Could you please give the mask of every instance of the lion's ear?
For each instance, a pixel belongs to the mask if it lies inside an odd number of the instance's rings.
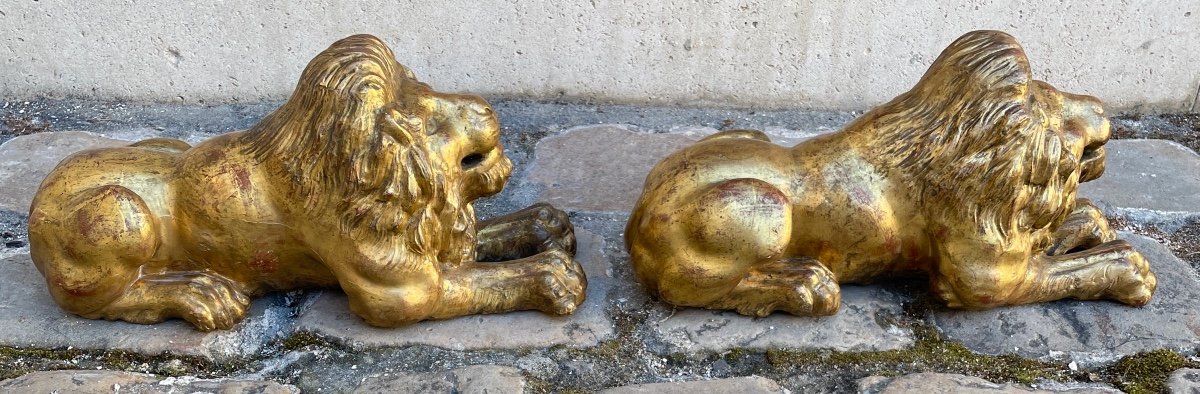
[[[969,94],[973,92],[1014,89],[1022,94],[1028,91],[1028,86],[1032,79],[1027,58],[1022,48],[1012,36],[998,31],[975,31],[966,34],[956,40],[941,53],[922,78],[915,90],[926,90],[929,94],[940,90],[944,95],[947,89],[962,94]]]
[[[399,144],[408,146],[418,142],[417,139],[423,135],[424,124],[422,119],[417,116],[410,116],[399,110],[394,105],[390,105],[384,109],[385,112],[381,118],[382,122],[380,130],[391,137]]]
[[[352,93],[358,101],[370,108],[380,108],[390,101],[391,96],[387,90],[387,82],[375,74],[364,77]]]

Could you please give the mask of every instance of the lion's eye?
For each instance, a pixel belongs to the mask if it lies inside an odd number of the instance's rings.
[[[431,118],[425,121],[425,129],[426,133],[430,135],[434,134],[438,132],[439,126],[438,122],[434,119]]]

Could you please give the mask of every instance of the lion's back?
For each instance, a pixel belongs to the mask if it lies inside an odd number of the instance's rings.
[[[73,196],[90,189],[106,186],[121,186],[129,189],[143,198],[152,210],[165,212],[167,208],[161,199],[153,197],[163,195],[163,186],[174,173],[174,169],[179,156],[171,152],[132,146],[89,149],[72,154],[59,163],[43,181],[34,198],[30,211],[43,210],[53,210]]]
[[[712,185],[732,179],[749,178],[762,180],[787,189],[790,179],[787,148],[766,141],[744,138],[726,138],[705,140],[679,150],[669,155],[654,166],[647,176],[642,199],[653,197],[645,203],[665,203],[685,198]]]

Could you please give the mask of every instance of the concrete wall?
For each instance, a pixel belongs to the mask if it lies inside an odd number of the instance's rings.
[[[883,102],[908,88],[949,41],[973,29],[1000,29],[1014,34],[1026,47],[1036,76],[1066,90],[1097,95],[1119,110],[1177,111],[1193,109],[1200,86],[1200,0],[994,1],[972,0],[946,6],[930,0],[783,1],[779,0],[589,0],[486,0],[327,2],[311,0],[281,1],[197,1],[165,0],[126,1],[0,0],[0,99],[66,96],[211,103],[285,98],[306,61],[337,38],[360,32],[376,34],[392,45],[399,59],[436,88],[502,97],[587,99],[629,103],[858,109]]]

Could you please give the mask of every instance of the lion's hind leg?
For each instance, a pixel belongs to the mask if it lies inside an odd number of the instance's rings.
[[[100,318],[138,323],[156,323],[172,317],[182,317],[203,330],[228,328],[241,319],[249,302],[236,285],[228,280],[210,272],[153,272],[147,268],[161,244],[159,222],[144,201],[130,189],[115,185],[106,185],[84,190],[65,202],[60,215],[44,212],[35,206],[30,225],[31,241],[35,261],[46,278],[52,295],[64,309],[87,318]]]
[[[245,317],[250,301],[239,284],[219,274],[207,270],[197,271],[167,271],[155,273],[146,273],[138,277],[120,297],[92,316],[144,324],[160,322],[169,318],[182,318],[202,331],[231,328]]]
[[[62,307],[70,312],[93,318],[103,317],[100,311],[118,299],[130,283],[139,276],[138,267],[153,256],[160,242],[156,220],[148,214],[149,209],[137,195],[125,187],[110,185],[82,190],[61,201],[39,198],[31,210],[29,229],[32,258],[46,279],[51,294]]]
[[[658,266],[657,270],[643,278],[666,301],[678,305],[733,310],[752,316],[765,316],[777,310],[799,315],[827,315],[836,312],[840,303],[840,290],[831,271],[814,259],[783,257],[790,242],[792,221],[791,204],[786,194],[767,182],[758,179],[740,178],[717,183],[688,203],[677,213],[679,217],[649,224],[638,238],[650,238],[655,232],[665,232],[670,242],[658,245],[639,245],[632,255],[637,265]]]

